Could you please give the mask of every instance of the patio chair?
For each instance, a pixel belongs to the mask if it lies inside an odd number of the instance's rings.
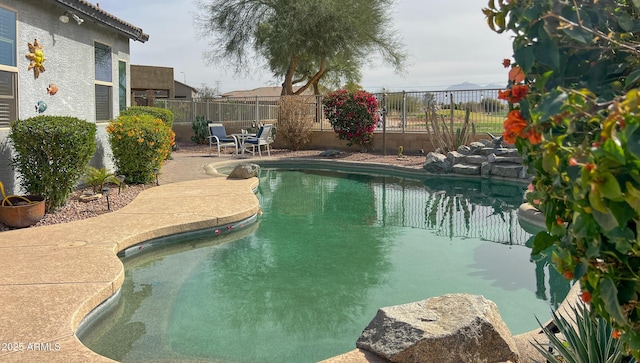
[[[265,124],[259,128],[256,137],[252,137],[248,138],[244,141],[245,148],[252,147],[252,155],[255,155],[255,151],[256,145],[258,148],[259,156],[262,157],[261,152],[261,146],[263,145],[265,146],[269,156],[270,156],[270,144],[274,141],[271,135],[273,127],[273,124]]]
[[[217,146],[218,157],[220,157],[220,151],[221,147],[228,147],[232,146],[235,147],[235,154],[238,155],[238,141],[236,137],[232,135],[227,135],[224,125],[221,123],[208,123],[208,128],[209,134],[208,138],[210,147],[209,152],[209,156],[211,156],[212,148],[214,144]]]

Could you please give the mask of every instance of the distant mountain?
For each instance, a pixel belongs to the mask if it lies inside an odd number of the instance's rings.
[[[480,85],[468,82],[464,82],[459,84],[453,85],[447,88],[446,90],[473,90],[494,89],[500,89],[504,88],[504,85],[488,84],[490,85],[480,86]]]
[[[464,82],[462,83],[453,85],[447,88],[446,91],[452,91],[454,100],[456,103],[461,102],[480,102],[484,99],[497,99],[497,94],[496,89],[503,89],[504,86],[493,84],[491,84],[484,86],[468,82]],[[446,103],[450,102],[446,94],[449,92],[444,92],[436,95],[436,101]],[[470,91],[468,92],[462,92],[464,91]]]

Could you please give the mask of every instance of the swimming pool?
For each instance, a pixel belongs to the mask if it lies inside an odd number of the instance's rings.
[[[516,213],[524,186],[485,180],[470,180],[432,177],[420,179],[343,173],[315,170],[262,170],[258,195],[264,213],[257,223],[246,226],[236,233],[184,240],[174,245],[125,259],[126,275],[119,304],[81,337],[83,343],[100,354],[125,362],[199,360],[217,362],[314,362],[354,349],[356,339],[381,306],[389,306],[454,292],[480,294],[497,303],[502,317],[515,335],[536,328],[535,315],[544,320],[549,316],[550,305],[560,304],[570,285],[543,261],[531,262],[526,244],[530,236],[518,226]]]

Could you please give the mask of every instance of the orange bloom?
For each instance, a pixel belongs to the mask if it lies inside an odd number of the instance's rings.
[[[511,102],[514,103],[518,103],[518,102],[526,97],[529,91],[529,87],[525,85],[514,85],[511,90]]]
[[[592,300],[592,294],[588,291],[583,291],[581,295],[581,299],[586,303],[590,303]]]
[[[509,81],[513,81],[515,83],[519,83],[525,80],[525,76],[524,72],[521,67],[517,66],[514,66],[509,72]]]
[[[503,138],[507,143],[515,143],[517,137],[523,137],[523,131],[527,126],[527,122],[523,119],[520,110],[513,110],[508,113],[507,118],[504,123],[504,127]]]
[[[530,143],[534,145],[539,144],[542,140],[542,135],[536,130],[532,128],[527,131],[526,136]]]
[[[507,68],[511,65],[511,61],[512,60],[504,58],[506,59],[503,59],[502,66],[503,64],[504,68]]]
[[[507,89],[503,91],[499,90],[498,91],[498,99],[508,101],[510,102],[511,100],[511,89]]]
[[[574,276],[573,272],[569,271],[565,271],[562,273],[564,277],[568,280],[572,280],[574,277]]]
[[[614,339],[618,339],[620,338],[622,334],[621,334],[620,330],[616,330],[618,329],[612,331],[612,336]]]

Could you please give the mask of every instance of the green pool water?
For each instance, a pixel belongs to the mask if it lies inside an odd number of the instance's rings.
[[[462,180],[439,178],[412,179],[393,176],[374,176],[321,171],[262,170],[258,192],[263,214],[255,224],[236,226],[233,233],[194,238],[124,259],[126,275],[119,303],[81,335],[82,342],[98,353],[123,362],[169,361],[226,362],[314,362],[352,350],[358,337],[380,307],[400,304],[449,293],[481,294],[496,303],[504,320],[515,335],[538,327],[534,316],[547,320],[553,307],[562,301],[571,286],[544,261],[530,262],[530,248],[524,246],[531,237],[518,226],[516,212],[522,198],[523,186],[484,180]]]

